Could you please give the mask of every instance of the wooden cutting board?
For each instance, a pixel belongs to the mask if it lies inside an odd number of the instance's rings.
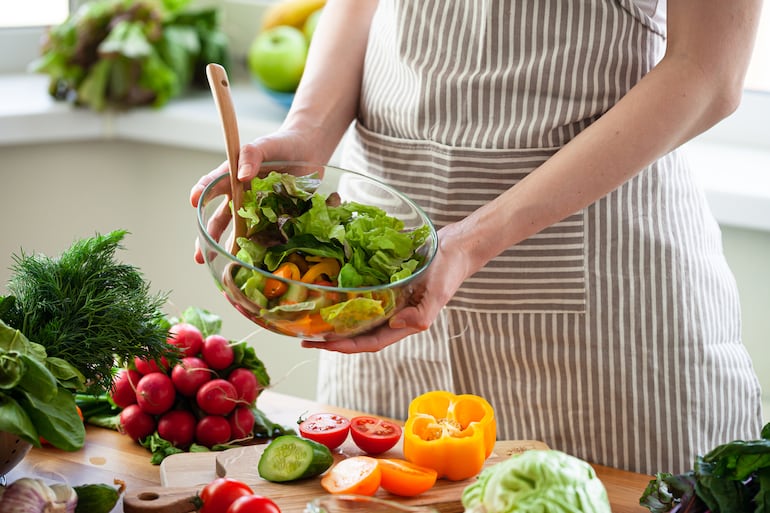
[[[187,513],[195,510],[190,499],[207,483],[220,476],[235,478],[251,485],[255,493],[269,497],[274,500],[284,513],[302,513],[309,500],[328,493],[321,487],[319,477],[288,483],[271,483],[259,477],[257,470],[258,460],[266,444],[241,447],[219,452],[177,454],[165,458],[160,466],[162,486],[126,491],[123,498],[124,513]],[[381,489],[376,493],[378,497],[412,505],[429,505],[442,513],[462,513],[463,509],[460,502],[462,492],[475,478],[460,481],[439,480],[433,488],[417,497],[405,498],[392,495]],[[548,449],[546,445],[540,441],[520,440],[516,441],[498,441],[493,452],[485,463],[485,467],[499,462],[513,454],[533,449]],[[333,453],[336,461],[363,453],[349,440]],[[380,457],[403,458],[400,444]]]

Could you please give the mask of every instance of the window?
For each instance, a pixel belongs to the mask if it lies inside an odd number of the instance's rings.
[[[13,1],[9,0],[0,2],[0,28],[12,28],[46,26],[55,25],[64,21],[67,17],[70,11],[69,0],[33,0]]]
[[[770,92],[770,6],[765,5],[763,9],[759,30],[751,63],[746,78],[746,89],[751,90]]]

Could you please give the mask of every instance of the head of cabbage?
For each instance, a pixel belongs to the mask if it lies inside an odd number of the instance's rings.
[[[606,490],[590,465],[583,460],[556,450],[530,450],[513,456],[482,471],[475,482],[464,488],[462,502],[467,513],[611,513]]]

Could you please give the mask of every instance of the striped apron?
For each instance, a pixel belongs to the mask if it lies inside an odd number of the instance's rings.
[[[466,281],[430,329],[375,353],[347,355],[322,352],[319,373],[319,401],[403,419],[412,398],[433,388],[481,395],[493,403],[499,423],[498,439],[535,439],[589,461],[640,472],[680,472],[693,467],[694,457],[727,440],[758,437],[761,426],[760,389],[749,357],[742,344],[737,289],[722,253],[720,231],[681,154],[673,151],[594,204],[505,251]],[[346,145],[342,166],[367,172],[397,187],[419,203],[439,227],[463,218],[515,184],[619,100],[661,58],[665,43],[665,0],[381,0],[373,21],[364,72],[359,116]]]

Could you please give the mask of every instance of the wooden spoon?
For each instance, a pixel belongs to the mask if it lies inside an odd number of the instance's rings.
[[[245,220],[238,215],[238,211],[242,205],[243,187],[237,176],[240,148],[238,125],[231,93],[230,83],[225,68],[215,63],[209,63],[206,68],[207,79],[219,114],[224,134],[229,170],[231,193],[230,192],[233,229],[231,236],[229,251],[234,255],[238,252],[239,247],[236,240],[246,235]]]

